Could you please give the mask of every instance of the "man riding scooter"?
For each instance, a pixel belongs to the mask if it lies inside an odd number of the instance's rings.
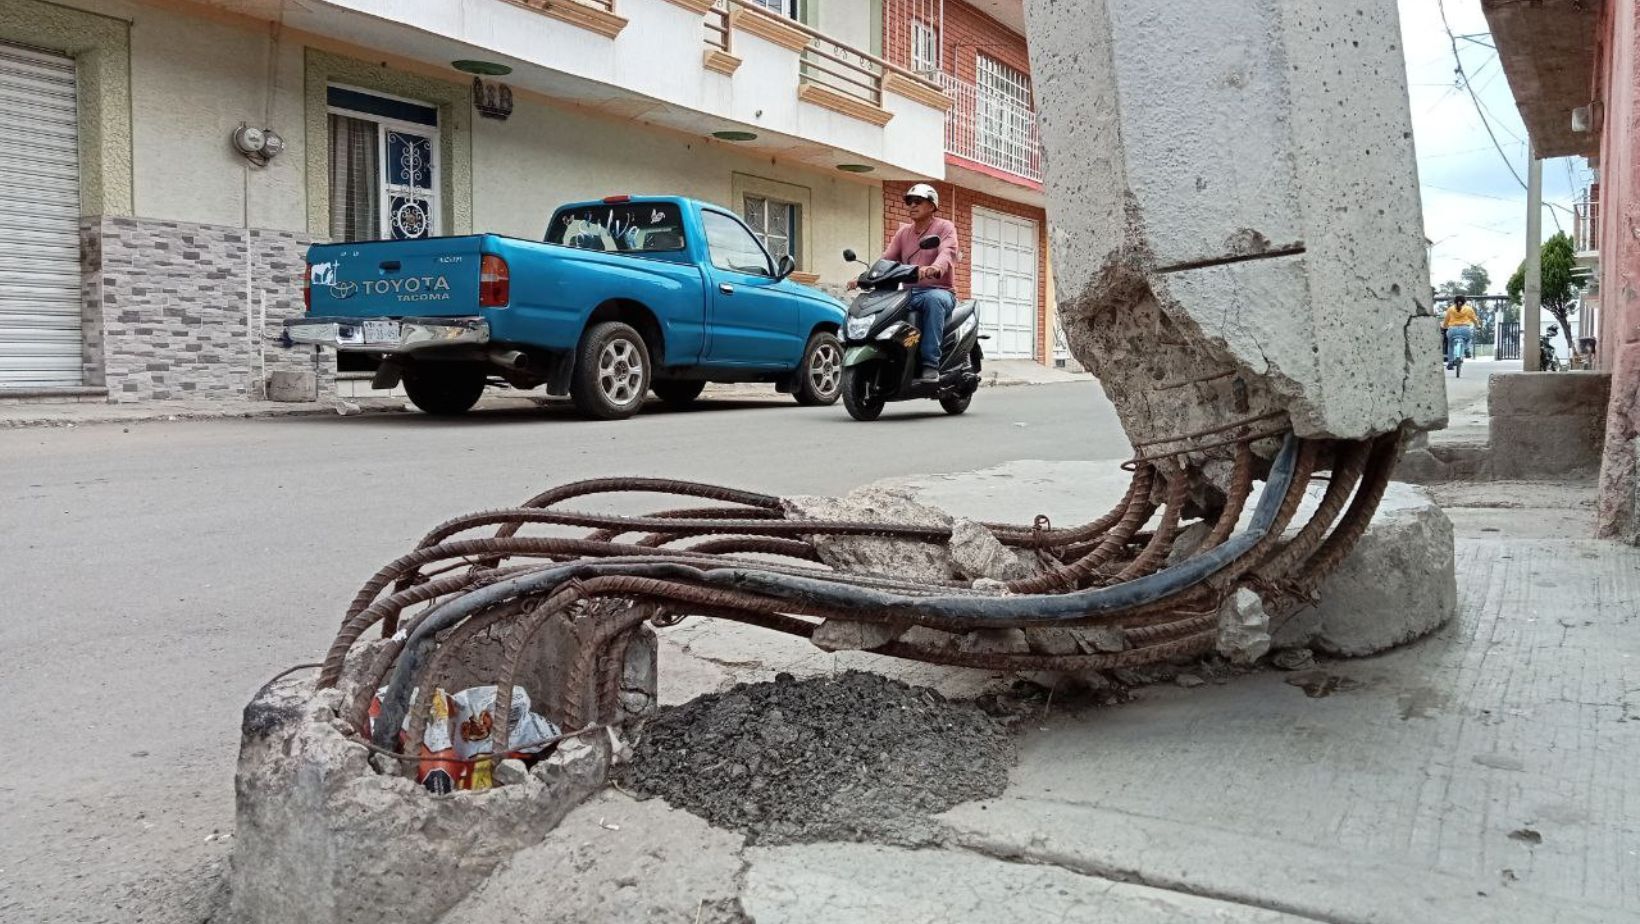
[[[919,350],[920,372],[918,381],[928,384],[937,384],[940,378],[941,338],[948,315],[955,308],[954,269],[960,250],[956,227],[951,221],[936,216],[939,206],[938,193],[930,184],[918,183],[906,190],[904,201],[910,212],[911,222],[901,225],[885,250],[882,259],[919,266],[918,281],[913,285],[910,308],[918,315],[921,335]],[[941,245],[936,249],[922,249],[919,242],[929,235],[938,237]],[[850,280],[846,288],[851,291],[858,287],[858,280]]]

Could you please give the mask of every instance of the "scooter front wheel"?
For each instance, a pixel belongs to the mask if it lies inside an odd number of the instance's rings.
[[[872,376],[859,367],[850,367],[843,370],[841,388],[843,403],[851,417],[860,421],[872,421],[879,417],[884,407],[883,399],[871,397],[869,393]]]

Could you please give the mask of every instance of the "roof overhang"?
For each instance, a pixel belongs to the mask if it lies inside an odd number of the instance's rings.
[[[1573,109],[1590,105],[1595,93],[1596,47],[1604,0],[1482,0],[1482,6],[1519,112],[1529,132],[1537,157],[1597,156],[1600,142],[1599,113],[1594,112],[1585,132],[1573,130]]]

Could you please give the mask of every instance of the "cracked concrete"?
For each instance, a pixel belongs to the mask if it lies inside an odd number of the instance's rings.
[[[1000,921],[1098,921],[1119,924],[1166,924],[1183,920],[1245,924],[1268,924],[1303,920],[1286,914],[1183,893],[1111,880],[1038,863],[998,862],[996,858],[963,850],[910,850],[866,844],[820,844],[779,848],[754,848],[747,851],[750,868],[741,903],[759,924],[792,924],[895,921],[909,924],[991,924]]]

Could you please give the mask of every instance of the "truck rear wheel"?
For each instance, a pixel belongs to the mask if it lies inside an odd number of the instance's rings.
[[[482,368],[452,364],[447,366],[433,365],[408,369],[404,375],[403,382],[408,397],[415,406],[427,414],[435,416],[459,416],[472,408],[481,396],[486,383],[486,377]]]
[[[633,327],[619,322],[605,322],[594,325],[586,332],[579,347],[571,386],[571,397],[576,408],[584,415],[595,419],[611,420],[629,418],[639,410],[650,387],[650,359],[644,340]]]

